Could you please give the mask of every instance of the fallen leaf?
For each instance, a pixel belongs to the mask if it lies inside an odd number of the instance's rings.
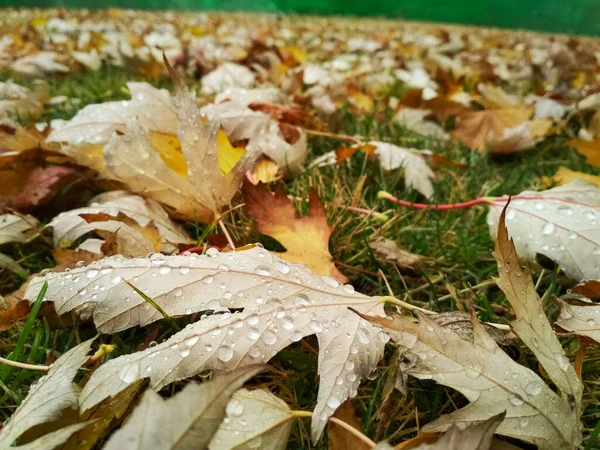
[[[26,300],[21,300],[9,309],[4,311],[0,311],[0,331],[5,331],[10,329],[17,322],[22,320],[28,316],[30,309],[30,302]],[[2,256],[0,253],[0,257]]]
[[[217,68],[202,78],[202,93],[208,95],[221,93],[227,89],[236,88],[253,88],[256,81],[254,73],[250,71],[247,67],[237,64],[229,62],[225,62]]]
[[[162,244],[162,238],[156,225],[152,222],[143,226],[133,219],[121,212],[115,217],[104,213],[90,214],[79,214],[88,223],[94,225],[94,231],[105,240],[101,248],[102,253],[106,256],[121,255],[128,257],[144,256],[150,253],[160,252]]]
[[[370,450],[371,446],[367,443],[359,439],[345,428],[331,420],[328,426],[329,450]],[[333,417],[341,421],[363,433],[361,424],[358,420],[351,400],[346,400],[336,411]]]
[[[559,264],[566,275],[576,281],[600,278],[600,236],[595,225],[600,216],[600,190],[595,186],[580,180],[576,180],[566,185],[557,187],[541,192],[525,191],[515,196],[507,207],[506,224],[510,235],[513,239],[519,256],[529,261],[535,261],[536,254],[542,254]],[[491,237],[495,238],[501,212],[510,199],[500,196],[491,202],[487,220]]]
[[[341,282],[346,282],[347,278],[338,271],[329,252],[329,243],[332,227],[328,225],[325,210],[315,190],[311,189],[309,196],[309,215],[301,218],[296,218],[296,211],[293,204],[284,193],[280,186],[273,195],[263,183],[255,186],[248,182],[244,182],[243,194],[247,209],[258,224],[258,231],[277,240],[286,248],[286,252],[279,254],[283,259],[291,262],[305,264],[315,273],[323,275],[329,275]]]
[[[568,184],[575,180],[582,180],[588,183],[595,185],[600,189],[600,176],[574,171],[564,166],[560,166],[555,174],[550,177],[543,177],[542,181],[545,186],[549,186],[555,184],[560,186]]]
[[[193,242],[181,225],[171,220],[161,205],[154,201],[123,191],[111,191],[96,196],[90,202],[90,206],[76,209],[61,213],[47,225],[53,229],[53,238],[54,246],[59,249],[69,247],[80,238],[86,234],[96,230],[95,224],[86,222],[81,216],[87,214],[105,214],[109,216],[117,216],[121,213],[136,221],[141,227],[145,227],[152,223],[157,227],[162,239],[161,251],[172,253],[178,250],[178,244],[189,244]],[[93,253],[101,252],[98,245],[98,251]]]
[[[256,365],[246,367],[224,374],[215,376],[211,381],[203,383],[190,382],[180,392],[165,400],[151,390],[147,391],[125,424],[113,434],[103,448],[105,450],[140,449],[149,450],[163,450],[206,449],[225,416],[225,410],[231,396],[249,379],[264,370],[264,366]]]
[[[233,395],[226,408],[226,419],[222,423],[208,446],[208,450],[231,450],[236,449],[258,447],[262,450],[286,450],[293,420],[297,417],[285,402],[271,393],[261,389],[249,390],[242,388]]]
[[[126,281],[130,281],[148,290],[144,292],[170,316],[188,315],[198,311],[216,310],[217,314],[209,315],[148,350],[111,359],[96,370],[82,391],[82,408],[86,409],[121,390],[138,379],[149,377],[151,389],[158,390],[172,381],[187,378],[208,369],[222,370],[267,361],[284,348],[308,335],[316,334],[321,352],[318,368],[320,379],[318,398],[312,421],[312,438],[316,441],[322,433],[327,419],[344,400],[355,395],[360,381],[370,373],[381,356],[386,336],[349,310],[349,306],[366,314],[383,314],[382,300],[357,294],[349,285],[343,286],[331,277],[314,275],[306,267],[288,263],[258,246],[245,250],[223,253],[211,248],[206,256],[186,255],[128,259],[111,257],[62,273],[52,272],[31,281],[25,296],[27,300],[35,299],[45,280],[49,283],[46,297],[53,302],[59,315],[74,309],[85,317],[92,317],[99,332],[112,333],[139,325],[147,325],[164,317],[133,291]],[[86,287],[91,283],[106,287],[95,292]],[[269,282],[278,287],[277,294],[268,293]],[[228,308],[244,310],[238,313],[229,313]],[[158,355],[161,361],[159,366],[153,362]]]
[[[44,106],[50,99],[48,87],[46,84],[35,84],[33,91],[12,82],[0,82],[0,118],[11,117],[24,117],[35,118],[44,113]]]
[[[39,222],[35,217],[27,215],[3,214],[0,217],[0,245],[11,242],[15,242],[22,243],[27,242],[35,236],[35,232]]]
[[[531,350],[561,393],[561,401],[568,406],[570,413],[568,417],[574,419],[575,429],[580,433],[580,419],[582,408],[581,401],[583,386],[573,367],[565,356],[564,351],[545,314],[544,306],[536,291],[529,267],[521,264],[514,242],[510,239],[505,220],[510,204],[506,204],[502,212],[499,221],[496,243],[493,255],[497,262],[499,277],[493,279],[504,293],[511,306],[515,318],[510,320],[510,327]],[[571,443],[578,442],[582,439],[579,434],[573,434]],[[529,389],[525,388],[529,395],[537,395],[538,389]]]
[[[396,170],[402,168],[404,171],[405,181],[406,185],[416,190],[426,197],[430,197],[434,192],[432,181],[435,176],[418,150],[414,149],[403,148],[392,144],[370,140],[369,145],[376,147],[374,153],[379,160],[381,165],[384,170]]]
[[[579,153],[585,157],[588,163],[596,167],[600,167],[600,139],[592,140],[573,139],[566,142],[566,145],[575,148]]]
[[[440,139],[445,139],[447,135],[441,126],[434,122],[425,119],[433,113],[429,110],[416,109],[408,108],[401,108],[393,118],[394,122],[414,132],[431,138]]]
[[[458,114],[467,109],[465,105],[442,96],[437,96],[430,99],[423,99],[423,89],[421,89],[407,91],[400,100],[401,105],[407,108],[428,110],[433,112],[439,120],[446,120],[450,117]]]
[[[19,264],[11,258],[4,254],[0,253],[0,269],[5,269],[17,274],[23,278],[26,278],[29,274],[28,270],[25,269]]]
[[[460,391],[471,404],[450,414],[444,415],[421,428],[427,432],[438,432],[443,431],[458,423],[465,425],[476,423],[506,411],[506,417],[497,430],[499,434],[531,442],[545,449],[564,449],[581,440],[580,426],[566,400],[552,391],[537,374],[513,361],[496,343],[477,320],[473,319],[474,341],[469,343],[453,331],[439,325],[429,317],[419,313],[419,324],[415,323],[407,317],[396,314],[391,319],[366,317],[369,321],[382,327],[400,345],[407,348],[418,357],[417,365],[406,372],[412,376],[422,379],[430,379]],[[508,373],[508,385],[504,382]]]
[[[69,67],[54,60],[60,56],[58,53],[50,51],[40,51],[34,54],[25,56],[14,61],[11,66],[11,69],[17,72],[29,75],[38,76],[43,76],[47,74],[62,73],[67,73],[70,71]]]
[[[80,261],[84,261],[87,265],[102,258],[103,254],[100,252],[91,252],[87,250],[81,249],[72,250],[68,249],[54,249],[52,252],[53,257],[58,267],[62,269],[75,267]]]
[[[517,107],[480,111],[464,111],[457,116],[457,121],[456,130],[451,133],[455,138],[461,140],[467,147],[481,151],[485,151],[489,140],[494,137],[497,139],[503,137],[506,129],[514,128],[526,122],[531,116],[533,112],[533,108],[529,107]]]
[[[502,136],[496,136],[493,131],[488,135],[487,148],[492,154],[508,154],[517,152],[531,148],[552,128],[552,121],[545,119],[537,119],[539,120],[527,121],[513,128],[505,128],[502,132]]]
[[[568,297],[554,300],[560,310],[558,318],[556,319],[555,326],[561,333],[573,335],[589,340],[596,345],[600,345],[600,321],[598,318],[600,314],[600,306],[596,303],[579,299],[576,302],[570,301]]]
[[[400,267],[411,268],[422,263],[424,259],[423,256],[414,254],[401,248],[392,240],[382,238],[369,243],[369,247],[376,251],[383,259],[393,262],[399,265]]]
[[[4,427],[0,436],[0,447],[9,448],[22,434],[33,426],[60,418],[64,409],[70,407],[76,407],[78,403],[78,395],[74,388],[73,379],[80,367],[87,361],[89,352],[94,339],[91,339],[73,348],[60,357],[52,366],[47,375],[39,379],[37,383],[31,386],[29,393]],[[78,429],[72,428],[71,434]]]

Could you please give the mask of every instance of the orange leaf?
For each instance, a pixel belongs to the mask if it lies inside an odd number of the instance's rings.
[[[17,322],[23,319],[28,316],[30,309],[30,302],[26,300],[21,300],[10,308],[10,309],[0,312],[0,331],[4,331],[8,330]]]
[[[310,212],[308,216],[297,218],[293,203],[287,197],[280,186],[273,195],[263,183],[255,186],[248,180],[244,180],[243,195],[247,210],[258,223],[258,231],[277,240],[288,250],[284,253],[280,253],[280,257],[290,262],[304,264],[317,274],[331,276],[341,282],[346,282],[347,278],[338,271],[329,252],[329,239],[333,228],[328,225],[325,210],[315,190],[311,188],[309,195],[309,208]]]

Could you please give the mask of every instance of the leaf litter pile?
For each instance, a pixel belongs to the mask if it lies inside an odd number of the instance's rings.
[[[0,22],[0,328],[0,409],[4,423],[0,436],[0,449],[249,449],[328,448],[332,450],[397,449],[597,449],[600,413],[597,407],[600,333],[600,41],[586,38],[376,20],[205,13],[153,13],[121,11],[4,10]]]

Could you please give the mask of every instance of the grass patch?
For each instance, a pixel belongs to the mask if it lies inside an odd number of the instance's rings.
[[[417,193],[404,188],[402,172],[386,173],[365,154],[357,153],[339,166],[308,169],[286,184],[286,191],[293,196],[307,198],[309,187],[315,187],[325,205],[334,230],[330,244],[332,255],[357,291],[370,295],[389,295],[385,279],[396,297],[435,311],[455,310],[457,306],[447,287],[452,285],[463,299],[472,300],[482,320],[504,321],[505,317],[496,317],[492,305],[509,306],[497,287],[485,283],[498,272],[490,251],[493,246],[486,223],[487,207],[483,205],[464,210],[440,212],[402,208],[377,198],[378,191],[384,190],[408,201],[423,201]],[[391,123],[369,115],[357,116],[341,110],[335,131],[432,151],[466,166],[462,168],[441,166],[436,169],[435,195],[430,202],[449,203],[461,202],[484,196],[515,194],[527,189],[541,189],[540,176],[550,176],[561,166],[596,175],[600,173],[573,150],[566,147],[562,138],[549,138],[533,150],[497,159],[456,145],[423,138]],[[411,379],[408,399],[396,392],[387,423],[378,423],[383,383],[392,348],[388,348],[379,368],[361,387],[354,403],[368,435],[373,439],[391,438],[395,442],[414,436],[419,425],[428,422],[465,404],[465,399],[459,394],[430,382]],[[36,120],[69,119],[86,104],[130,98],[125,83],[142,78],[125,69],[107,68],[99,72],[48,79],[51,96],[63,95],[80,100],[48,107],[46,115]],[[261,379],[294,409],[312,410],[316,401],[316,341],[314,337],[288,347],[271,360],[276,370]],[[41,365],[95,333],[90,324],[55,330],[42,317],[36,320],[23,342],[21,361]],[[600,352],[591,348],[584,364],[585,389],[584,394],[584,439],[599,433],[600,408],[596,408],[600,365]],[[29,387],[41,374],[27,370],[1,371],[0,415],[3,420],[9,417],[27,394]],[[143,342],[160,341],[172,334],[173,327],[164,320],[141,329],[137,328],[101,338],[100,342],[116,344],[118,349],[109,358],[136,351]],[[417,270],[401,270],[379,259],[368,246],[368,242],[379,237],[391,239],[412,252],[429,257],[432,262]],[[1,249],[33,273],[54,265],[48,241],[38,239],[29,244],[5,246]],[[225,219],[233,238],[247,243],[261,242],[269,249],[273,241],[252,230],[250,216],[242,209],[238,209]],[[549,314],[555,314],[551,296],[563,294],[569,286],[550,265],[537,273]],[[310,448],[308,418],[294,426],[289,448]],[[8,354],[15,346],[27,324],[21,324],[0,336],[1,354]],[[311,137],[309,141],[312,158],[336,148],[340,142],[325,137]],[[357,206],[384,212],[391,217],[386,223],[344,209],[357,197]],[[0,272],[0,293],[8,293],[23,281]],[[525,348],[516,353],[522,363],[538,369]],[[577,341],[567,339],[566,344],[571,357],[577,349]],[[172,88],[167,80],[153,80],[155,86]],[[200,236],[205,228],[191,224],[189,228]],[[191,319],[177,319],[177,325],[183,328]],[[32,81],[19,76],[15,81],[27,85]],[[9,74],[0,72],[0,80],[8,80]],[[299,210],[306,212],[306,204],[298,204]],[[325,438],[317,448],[327,448]],[[394,92],[401,92],[401,86],[394,86]],[[356,187],[362,184],[363,189],[356,193]]]

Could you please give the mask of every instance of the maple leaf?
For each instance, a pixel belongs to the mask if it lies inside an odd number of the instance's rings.
[[[478,150],[484,151],[490,138],[497,139],[504,136],[505,130],[519,126],[528,120],[533,113],[533,109],[529,107],[516,107],[514,108],[508,108],[480,111],[464,111],[457,116],[457,128],[451,133],[455,138],[461,140],[467,147]]]
[[[77,406],[78,399],[77,392],[74,388],[73,379],[79,368],[87,361],[89,352],[94,339],[91,339],[75,347],[57,359],[47,374],[31,386],[29,393],[4,427],[0,436],[0,447],[8,448],[27,430],[32,427],[61,417],[64,409],[70,407]],[[58,430],[56,435],[49,438],[60,440],[59,444],[65,441],[74,433],[84,427],[86,423],[74,425],[67,430]],[[39,439],[48,439],[48,437],[43,437]]]
[[[558,185],[564,185],[568,184],[577,179],[584,181],[587,183],[593,184],[600,188],[600,176],[593,175],[581,172],[571,170],[564,166],[560,166],[555,174],[550,177],[541,177],[542,182],[545,186]]]
[[[414,254],[406,250],[401,248],[392,240],[382,238],[369,243],[369,247],[376,251],[384,259],[395,263],[402,267],[412,268],[421,264],[424,260],[423,256]]]
[[[566,145],[570,146],[576,149],[579,153],[585,157],[588,163],[596,167],[600,167],[600,139],[593,140],[573,139],[566,142]]]
[[[576,286],[567,294],[554,300],[555,304],[559,307],[560,313],[554,324],[554,328],[559,332],[563,334],[575,335],[585,342],[600,343],[600,329],[599,322],[600,306],[597,302],[598,297],[600,297],[600,283],[595,280],[590,280],[585,283]]]
[[[146,392],[124,426],[114,433],[103,448],[105,450],[119,450],[125,448],[133,448],[149,450],[180,450],[193,448],[206,449],[225,415],[225,410],[231,396],[251,377],[264,370],[264,366],[248,366],[225,374],[219,375],[205,383],[191,382],[171,398],[164,400],[156,393],[150,390]]]
[[[163,316],[131,288],[128,281],[144,287],[144,292],[169,316],[187,315],[194,312],[212,310],[216,312],[187,327],[160,344],[147,350],[112,359],[97,369],[82,391],[82,408],[86,409],[123,389],[139,379],[149,377],[151,387],[157,390],[174,381],[189,377],[208,369],[222,370],[267,361],[288,345],[316,333],[320,349],[318,368],[320,379],[318,402],[313,414],[312,436],[315,441],[321,434],[327,419],[344,400],[355,395],[361,379],[369,374],[381,356],[387,337],[348,309],[348,305],[366,314],[383,314],[382,300],[357,294],[350,285],[343,286],[331,277],[313,275],[306,267],[287,263],[258,246],[247,250],[223,254],[211,248],[206,256],[189,255],[126,259],[111,257],[62,273],[51,272],[30,282],[25,299],[34,299],[45,281],[49,281],[46,299],[53,301],[58,315],[75,309],[84,317],[92,317],[99,332],[111,333],[160,320]],[[229,309],[244,310],[232,314]]]
[[[69,247],[74,242],[86,234],[99,229],[105,229],[105,231],[114,232],[119,228],[119,224],[115,223],[104,226],[101,222],[88,222],[81,216],[88,214],[103,214],[107,216],[116,216],[123,214],[132,219],[141,227],[145,227],[152,223],[156,226],[162,238],[161,252],[172,253],[176,251],[178,244],[189,244],[193,242],[182,227],[171,220],[163,208],[157,202],[123,191],[112,191],[95,196],[90,202],[90,206],[76,209],[61,213],[47,225],[53,229],[53,240],[55,248],[62,248]]]
[[[525,191],[513,197],[511,203],[507,206],[506,221],[510,236],[514,239],[519,257],[535,262],[536,254],[542,254],[560,264],[566,275],[578,281],[584,279],[592,279],[600,277],[600,237],[595,226],[596,222],[600,217],[600,190],[595,186],[580,180],[576,180],[568,184],[541,192]],[[495,238],[501,212],[508,202],[508,197],[495,198],[491,203],[487,219],[491,237]]]
[[[264,184],[254,185],[248,182],[244,182],[243,194],[247,209],[258,224],[258,231],[277,240],[286,248],[286,252],[278,254],[286,261],[305,264],[315,273],[323,275],[329,275],[341,282],[346,282],[347,278],[338,271],[329,252],[329,244],[332,228],[327,222],[327,216],[323,205],[313,187],[309,193],[309,215],[301,218],[296,218],[296,211],[292,202],[287,197],[280,185],[273,195]]]
[[[301,411],[291,411],[288,405],[270,392],[260,389],[248,390],[243,388],[234,393],[226,408],[226,419],[222,423],[208,446],[208,450],[227,450],[241,448],[260,448],[264,450],[286,450],[293,420],[298,417],[306,417],[308,413]]]

